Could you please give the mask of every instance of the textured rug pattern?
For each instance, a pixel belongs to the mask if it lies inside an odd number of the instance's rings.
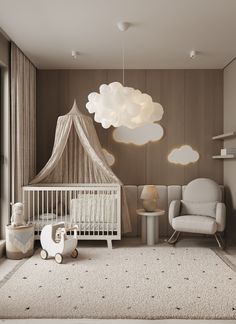
[[[0,288],[0,318],[122,318],[152,319],[173,318],[200,319],[236,319],[236,273],[229,267],[211,250],[207,248],[184,248],[161,245],[154,247],[120,247],[110,251],[106,248],[79,248],[79,258],[75,260],[68,258],[65,264],[57,265],[54,260],[41,260],[38,253],[23,264]]]

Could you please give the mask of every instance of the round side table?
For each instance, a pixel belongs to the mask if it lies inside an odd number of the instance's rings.
[[[159,217],[164,215],[165,211],[160,209],[156,209],[156,210],[152,212],[148,212],[143,209],[139,209],[136,211],[138,215],[142,216],[142,241],[144,241],[144,238],[147,237],[147,245],[151,246],[155,244],[155,240],[157,243],[159,239]],[[145,229],[145,224],[146,226],[146,232]],[[143,223],[146,222],[146,224]]]

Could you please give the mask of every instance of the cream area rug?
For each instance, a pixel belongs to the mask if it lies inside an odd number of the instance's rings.
[[[53,259],[47,260],[42,260],[39,255],[39,251],[19,267],[0,284],[0,318],[84,318],[157,319],[173,318],[192,319],[236,319],[236,272],[232,269],[210,249],[195,247],[188,248],[167,246],[163,244],[155,247],[121,247],[110,250],[106,248],[79,248],[79,256],[76,260],[68,258],[63,265],[57,264]]]

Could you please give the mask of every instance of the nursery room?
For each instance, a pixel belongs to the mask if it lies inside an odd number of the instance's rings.
[[[1,125],[0,264],[0,322],[21,323],[55,322],[78,323],[141,323],[236,323],[236,61],[236,0],[40,0],[0,0],[0,121]]]

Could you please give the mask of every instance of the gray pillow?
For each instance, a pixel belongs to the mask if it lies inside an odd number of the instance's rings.
[[[217,202],[195,202],[185,201],[181,200],[181,215],[192,215],[209,216],[215,218],[216,216],[216,206]]]

